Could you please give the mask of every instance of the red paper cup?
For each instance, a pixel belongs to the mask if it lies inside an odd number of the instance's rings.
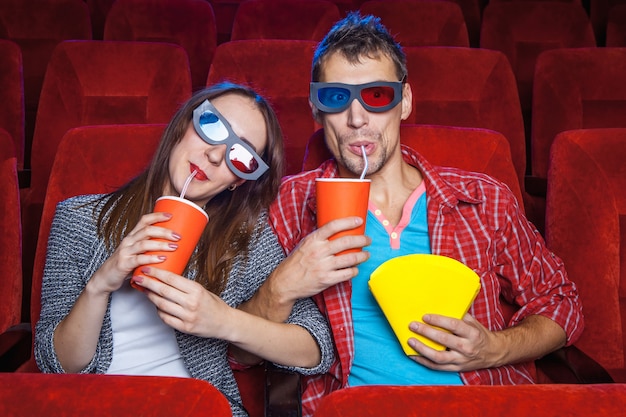
[[[363,235],[365,232],[365,224],[368,208],[369,193],[371,180],[367,179],[333,178],[316,178],[316,185],[317,213],[317,226],[321,227],[332,220],[342,218],[353,216],[357,216],[363,219],[362,225],[353,229],[343,231],[331,236],[331,240],[344,236],[351,235]],[[361,249],[350,249],[337,254],[337,255],[353,252],[359,252]]]
[[[141,269],[145,266],[152,266],[170,271],[180,275],[184,271],[205,227],[208,222],[208,216],[204,210],[194,203],[186,199],[174,196],[162,196],[155,202],[154,212],[164,212],[171,213],[172,217],[168,220],[164,222],[155,223],[154,226],[164,227],[173,231],[181,236],[180,240],[175,242],[178,246],[175,251],[162,251],[146,252],[146,254],[166,256],[166,260],[162,262],[140,266],[135,270],[133,275],[142,275]],[[164,239],[154,239],[156,240],[170,242]]]

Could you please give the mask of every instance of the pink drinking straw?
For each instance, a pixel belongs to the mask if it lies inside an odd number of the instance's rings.
[[[190,183],[198,171],[196,170],[194,170],[187,178],[182,189],[180,196],[180,198],[184,198],[188,187]]]

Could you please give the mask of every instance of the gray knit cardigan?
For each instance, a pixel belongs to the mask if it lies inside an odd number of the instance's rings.
[[[67,315],[89,279],[110,255],[102,239],[97,237],[96,220],[102,205],[102,195],[90,195],[70,198],[57,206],[49,238],[41,296],[42,306],[40,318],[36,326],[35,341],[35,358],[42,373],[64,373],[63,369],[58,360],[53,343],[53,336],[56,326]],[[254,235],[249,246],[248,257],[241,255],[236,258],[225,289],[220,296],[229,305],[234,307],[250,298],[285,256],[267,220],[266,212],[258,220]],[[227,341],[211,338],[203,338],[176,331],[177,342],[185,364],[192,377],[208,381],[228,397],[235,416],[246,416],[240,404],[241,400],[234,377],[227,359]],[[334,358],[332,337],[327,323],[311,299],[303,299],[296,303],[288,322],[302,326],[312,334],[320,347],[322,360],[315,368],[286,368],[307,375],[327,372]],[[111,363],[113,352],[110,301],[106,313],[95,356],[81,373],[106,373]],[[194,273],[188,278],[193,279]]]

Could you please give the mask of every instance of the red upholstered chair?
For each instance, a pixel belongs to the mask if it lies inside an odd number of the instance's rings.
[[[215,17],[210,3],[205,0],[116,0],[108,13],[104,29],[104,40],[123,41],[163,42],[177,44],[183,47],[188,55],[191,72],[192,85],[194,89],[204,87],[217,42],[217,38]]]
[[[469,37],[463,13],[459,5],[451,1],[409,0],[369,0],[362,3],[359,9],[363,15],[370,14],[380,17],[382,22],[399,43],[403,46],[429,46],[433,45],[469,47]]]
[[[321,40],[334,23],[340,19],[340,13],[338,8],[333,2],[325,0],[248,0],[240,4],[234,17],[230,41],[248,39],[284,39]]]
[[[591,384],[589,385],[531,385],[509,386],[368,386],[349,388],[337,391],[324,398],[313,417],[358,417],[399,416],[414,417],[429,416],[452,417],[503,417],[545,417],[560,416],[577,417],[621,415],[626,404],[626,384]]]
[[[312,57],[316,42],[301,40],[242,40],[229,42],[218,46],[208,77],[207,85],[226,80],[249,85],[266,98],[276,111],[285,138],[286,166],[287,175],[300,172],[307,138],[318,128],[311,114],[308,98]]]
[[[142,171],[148,164],[156,148],[166,124],[130,125],[107,125],[76,127],[67,132],[59,145],[50,175],[50,180],[45,198],[34,262],[30,300],[30,320],[33,332],[40,315],[41,303],[40,297],[48,236],[57,203],[74,195],[111,192]],[[33,359],[22,367],[22,371],[38,371]]]
[[[585,329],[576,346],[603,366],[616,382],[626,382],[626,245],[626,151],[626,128],[569,130],[558,134],[551,148],[546,213],[546,239],[549,246],[565,263],[570,277],[578,286],[585,316]]]
[[[24,166],[24,98],[23,67],[21,51],[18,45],[11,41],[0,39],[0,91],[2,91],[2,99],[0,102],[0,129],[4,129],[12,138],[14,155],[17,160],[17,169],[22,170]]]
[[[509,60],[516,78],[522,111],[524,117],[527,142],[527,154],[530,154],[530,137],[532,98],[532,87],[536,60],[539,53],[545,50],[557,48],[596,47],[596,41],[589,17],[579,1],[501,1],[488,4],[484,10],[482,20],[480,44],[481,48],[498,50],[504,53]]]
[[[92,35],[89,15],[87,5],[81,0],[1,0],[0,5],[0,38],[12,40],[19,45],[22,52],[25,111],[25,143],[27,156],[31,143],[41,88],[45,72],[54,47],[61,41],[69,39],[91,39]],[[27,157],[26,166],[30,162]]]
[[[17,164],[12,138],[6,131],[0,128],[0,228],[1,232],[0,237],[0,372],[12,372],[29,357],[31,344],[30,327],[21,321],[23,297],[22,251],[22,236],[20,214],[20,205]]]
[[[31,160],[32,173],[30,189],[25,194],[24,220],[25,232],[25,254],[32,254],[48,180],[56,150],[62,137],[68,129],[79,126],[106,124],[167,123],[179,106],[191,95],[191,82],[187,56],[183,48],[177,45],[139,42],[91,41],[65,41],[58,45],[51,58],[42,91],[33,141]]]
[[[492,129],[503,134],[509,142],[512,157],[522,191],[526,164],[524,129],[518,94],[514,74],[506,57],[502,52],[472,48],[446,47],[409,47],[404,49],[407,57],[408,79],[413,91],[413,111],[405,123],[414,124],[431,124]]]
[[[542,52],[539,56],[536,67],[533,97],[532,154],[532,175],[546,179],[549,165],[549,151],[555,136],[560,132],[567,130],[587,128],[616,127],[626,127],[626,120],[624,116],[626,109],[626,48],[565,48]]]
[[[433,165],[458,167],[462,169],[489,174],[507,184],[517,198],[523,211],[523,201],[518,179],[512,161],[508,142],[502,134],[494,131],[485,129],[441,126],[403,124],[400,131],[402,143],[418,151]],[[303,165],[303,170],[309,170],[314,169],[331,156],[324,142],[324,129],[319,129],[309,138],[306,155]]]
[[[20,323],[22,298],[21,229],[19,191],[17,176],[17,161],[13,147],[13,141],[10,135],[0,127],[0,231],[0,278],[0,333],[4,332],[10,327]]]
[[[626,47],[626,4],[619,4],[612,7],[609,11],[606,30],[606,47]]]
[[[4,416],[14,416],[31,417],[39,416],[58,417],[82,415],[96,417],[121,416],[169,417],[174,416],[188,417],[209,415],[217,417],[226,417],[232,415],[228,400],[217,389],[207,382],[199,379],[150,376],[136,376],[77,374],[39,374],[5,373],[0,375],[0,414]]]

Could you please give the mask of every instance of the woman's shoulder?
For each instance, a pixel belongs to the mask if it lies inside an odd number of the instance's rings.
[[[93,218],[98,216],[105,202],[108,200],[109,196],[104,194],[89,194],[70,197],[58,203],[55,212],[55,217],[59,222],[61,218],[67,221],[80,221]]]

